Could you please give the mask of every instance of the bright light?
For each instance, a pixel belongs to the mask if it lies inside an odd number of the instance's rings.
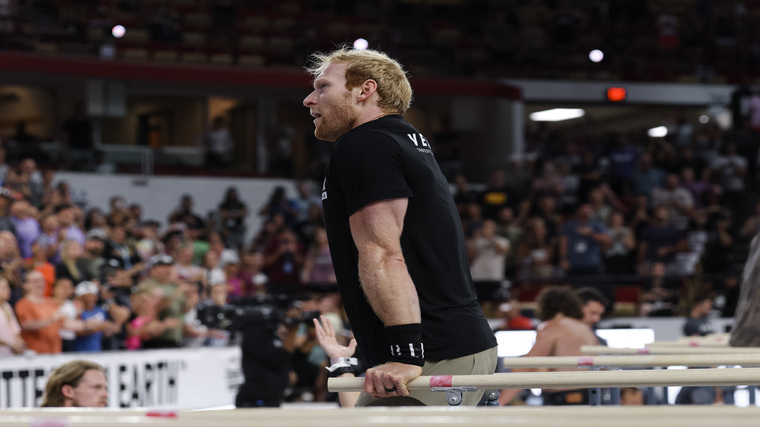
[[[367,40],[363,38],[359,38],[354,41],[353,45],[354,49],[359,50],[364,50],[368,48],[369,44]]]
[[[117,25],[112,28],[112,35],[116,38],[120,38],[124,36],[126,31],[125,27],[121,25]]]
[[[589,53],[589,59],[593,62],[597,63],[602,61],[604,57],[604,53],[600,50],[597,49],[593,50]]]
[[[700,115],[698,119],[700,124],[705,124],[709,122],[709,117],[706,115]]]
[[[664,137],[668,134],[667,127],[665,126],[660,126],[658,127],[652,128],[648,130],[648,135],[651,137]]]
[[[530,120],[535,121],[539,121],[554,122],[568,120],[585,116],[585,111],[582,109],[554,108],[554,109],[536,112],[530,114]]]

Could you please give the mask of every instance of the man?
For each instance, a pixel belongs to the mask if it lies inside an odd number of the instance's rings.
[[[105,232],[100,229],[94,229],[87,232],[85,239],[83,256],[77,260],[77,265],[80,269],[85,271],[88,277],[95,278],[100,277],[102,268],[106,263],[103,253],[106,236]],[[121,265],[116,259],[109,260],[117,265]]]
[[[684,233],[676,228],[670,220],[668,207],[663,206],[658,206],[654,208],[653,217],[649,224],[642,229],[639,239],[638,265],[643,274],[650,274],[651,267],[657,262],[665,264],[666,273],[670,275],[675,274],[677,266],[675,260],[676,253],[683,250],[686,246],[686,242]]]
[[[345,48],[329,54],[315,54],[309,72],[315,77],[314,90],[303,102],[314,118],[316,138],[326,141],[336,141],[323,185],[322,199],[331,252],[343,302],[358,343],[360,354],[368,368],[357,406],[406,404],[447,405],[444,393],[409,392],[406,383],[420,375],[457,374],[492,374],[496,364],[496,340],[479,306],[470,274],[461,223],[446,180],[439,168],[427,139],[401,117],[410,105],[412,92],[402,66],[384,54],[371,50],[352,50]],[[476,404],[484,392],[464,394],[464,404]]]
[[[105,407],[108,402],[108,387],[103,367],[95,363],[83,360],[74,360],[59,367],[52,373],[47,382],[42,407]]]
[[[123,268],[128,271],[129,275],[133,277],[140,273],[145,265],[133,245],[127,240],[127,232],[124,225],[112,225],[110,232],[109,239],[105,242],[102,254],[106,262],[113,260],[118,261]]]
[[[216,169],[223,169],[229,166],[233,159],[234,145],[234,140],[230,132],[225,126],[224,117],[218,116],[213,118],[211,127],[204,136],[204,143],[206,151],[206,155],[205,164],[207,168]]]
[[[692,193],[687,189],[681,186],[679,175],[671,173],[667,175],[663,185],[655,188],[652,192],[651,199],[652,206],[664,206],[668,208],[670,217],[674,226],[680,230],[685,230],[688,228],[690,219],[694,210],[695,202]]]
[[[321,207],[321,200],[319,196],[313,193],[314,189],[311,181],[302,180],[296,183],[297,194],[298,193],[297,197],[290,200],[294,207],[296,214],[296,223],[301,223],[309,220],[309,212],[313,204]]]
[[[583,321],[582,302],[575,292],[568,287],[552,286],[544,289],[537,298],[539,317],[543,323],[537,327],[536,342],[525,357],[549,356],[580,356],[582,345],[597,345],[597,340],[590,328]],[[588,404],[588,394],[586,390],[574,389],[570,390],[543,390],[544,405],[557,405]],[[514,389],[502,391],[499,401],[502,405],[510,403],[519,390]]]
[[[202,217],[193,210],[194,201],[191,195],[186,194],[181,197],[179,206],[169,215],[169,223],[185,223],[187,226],[187,230],[188,234],[193,240],[198,239],[202,232],[205,230],[206,226],[205,222]]]
[[[473,279],[481,281],[500,281],[504,279],[506,255],[510,249],[510,241],[506,238],[496,234],[496,222],[490,219],[486,219],[480,229],[475,232],[474,236],[467,241],[468,251],[471,261],[470,267]]]
[[[159,338],[144,342],[144,348],[173,348],[180,347],[183,335],[182,323],[185,302],[184,297],[185,286],[181,286],[172,279],[174,260],[170,255],[160,254],[153,257],[150,261],[151,266],[149,277],[139,283],[137,287],[139,292],[150,292],[155,289],[160,290],[161,298],[158,306],[159,320],[165,321],[169,325],[164,331]]]
[[[583,203],[577,210],[576,218],[566,222],[562,228],[559,249],[562,268],[565,270],[569,282],[575,287],[601,273],[603,269],[602,256],[602,250],[608,247],[611,243],[611,239],[603,223],[592,219],[592,205]],[[605,289],[606,293],[612,297],[612,289]],[[597,287],[603,284],[596,283]]]
[[[62,142],[66,148],[67,158],[67,163],[77,170],[87,170],[93,161],[94,144],[93,133],[93,125],[87,114],[86,106],[84,102],[76,102],[73,107],[71,116],[62,124]]]
[[[734,212],[744,212],[746,195],[745,189],[746,185],[745,182],[749,164],[748,159],[737,153],[737,147],[735,143],[727,143],[722,149],[720,154],[713,159],[710,165],[713,174],[716,178],[717,182],[724,191],[722,199],[723,205],[728,207]]]
[[[511,199],[512,193],[505,183],[505,175],[503,171],[499,170],[494,170],[489,173],[488,187],[484,191],[479,194],[479,204],[481,204],[483,216],[490,219],[496,219],[500,209],[504,207],[510,207],[517,210],[520,204]]]
[[[593,287],[584,287],[576,290],[576,293],[581,300],[583,304],[582,308],[583,316],[582,322],[589,326],[593,330],[595,329],[596,325],[601,319],[609,305],[609,301],[603,294]],[[599,345],[607,345],[607,341],[595,334]]]
[[[23,288],[26,295],[16,303],[15,309],[17,318],[22,330],[21,335],[28,348],[38,353],[62,353],[62,342],[58,332],[61,326],[71,321],[67,320],[54,301],[44,296],[45,278],[40,271],[32,270],[23,277]],[[67,325],[65,329],[75,329],[71,325]]]

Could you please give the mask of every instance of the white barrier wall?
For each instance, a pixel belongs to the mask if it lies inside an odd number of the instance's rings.
[[[241,352],[239,347],[219,348],[209,348],[90,353],[71,353],[52,355],[21,356],[0,358],[0,409],[32,407],[37,407],[41,404],[47,379],[55,368],[71,360],[84,359],[98,363],[106,368],[109,388],[109,408],[132,408],[136,407],[186,409],[204,408],[234,404],[237,389],[244,380],[240,364]]]
[[[674,341],[680,338],[684,337],[683,331],[683,327],[687,320],[685,317],[620,317],[616,318],[611,318],[600,321],[597,325],[600,328],[652,328],[655,332],[655,341]],[[709,322],[712,326],[715,333],[727,333],[733,323],[733,318],[710,317]]]

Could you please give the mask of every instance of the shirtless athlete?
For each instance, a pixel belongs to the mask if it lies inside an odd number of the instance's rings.
[[[540,293],[537,299],[539,318],[543,323],[538,326],[535,343],[525,357],[552,356],[581,356],[581,345],[597,345],[597,339],[589,326],[580,320],[583,319],[582,302],[574,291],[568,287],[552,286],[545,289]],[[544,400],[544,405],[560,405],[588,403],[588,394],[586,390],[564,390],[545,389],[542,393]],[[508,405],[520,390],[519,389],[501,390],[499,401],[501,405]],[[540,369],[516,369],[512,372],[543,371]]]

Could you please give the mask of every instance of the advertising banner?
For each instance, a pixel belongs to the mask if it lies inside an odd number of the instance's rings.
[[[0,409],[37,407],[41,404],[47,380],[55,368],[71,360],[82,359],[97,363],[105,367],[109,390],[109,408],[134,408],[138,407],[155,408],[188,409],[204,408],[234,404],[237,389],[244,382],[241,367],[241,351],[239,347],[200,348],[91,353],[70,353],[51,355],[17,356],[0,358]]]

